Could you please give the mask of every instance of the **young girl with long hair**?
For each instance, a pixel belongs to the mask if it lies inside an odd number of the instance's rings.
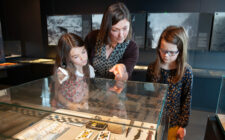
[[[88,64],[88,57],[86,48],[84,44],[84,41],[78,36],[72,33],[67,33],[63,35],[62,35],[58,43],[56,59],[55,66],[55,76],[56,84],[55,88],[56,98],[59,102],[59,104],[60,104],[67,108],[75,110],[81,107],[83,107],[84,103],[83,104],[84,99],[87,99],[88,93],[88,87],[86,79],[95,77],[95,75],[94,70],[92,66]]]
[[[168,84],[169,89],[167,94],[166,111],[166,115],[169,122],[168,140],[172,140],[183,139],[186,134],[185,128],[188,124],[190,113],[191,106],[192,92],[193,75],[191,66],[186,62],[187,54],[187,50],[188,38],[183,27],[169,26],[162,33],[159,40],[158,45],[156,49],[157,53],[157,57],[154,63],[150,64],[147,71],[146,80],[149,82],[156,82]]]

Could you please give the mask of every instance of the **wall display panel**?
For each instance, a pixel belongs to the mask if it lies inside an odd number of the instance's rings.
[[[92,26],[91,27],[92,22],[91,15],[82,15],[82,36],[84,40],[86,36],[91,30]]]
[[[136,43],[139,47],[140,48],[145,48],[145,33],[146,29],[145,31],[146,23],[146,13],[132,13],[131,16],[132,24],[133,34],[133,38]]]
[[[225,12],[216,12],[214,15],[214,19],[213,26],[212,35],[211,46],[210,50],[215,51],[225,51],[225,39],[224,41],[225,35]]]
[[[146,17],[146,13],[132,13],[131,16],[132,24],[133,34],[132,36],[135,41],[140,48],[144,48],[145,44],[145,29]],[[95,30],[100,29],[101,24],[103,16],[103,14],[92,14],[92,30]]]
[[[92,30],[95,30],[100,29],[101,24],[103,16],[103,14],[92,14]]]
[[[198,30],[197,45],[195,49],[202,50],[207,50],[207,51],[209,50],[210,42],[211,30],[212,26],[213,14],[207,13],[200,13],[199,18]]]
[[[66,33],[74,33],[78,35],[83,38],[84,38],[91,29],[91,20],[90,16],[86,15],[64,15],[60,16],[48,16],[47,19],[48,40],[48,45],[57,45],[60,36]]]
[[[3,62],[5,62],[5,59],[3,47],[3,39],[1,25],[1,21],[0,24],[0,63]]]
[[[199,13],[148,13],[147,20],[147,43],[146,47],[149,48],[156,48],[158,43],[158,40],[162,32],[166,27],[171,25],[182,26],[184,27],[189,37],[189,49],[195,49],[197,42],[198,31]]]

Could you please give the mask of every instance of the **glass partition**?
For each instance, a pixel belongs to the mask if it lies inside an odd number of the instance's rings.
[[[216,117],[225,135],[225,75],[223,75],[222,78],[220,90],[219,96],[218,100],[216,113]]]
[[[223,75],[222,78],[220,89],[219,97],[218,100],[216,113],[219,114],[225,114],[225,75]]]
[[[167,85],[163,84],[130,81],[126,82],[98,78],[90,79],[70,79],[61,84],[55,82],[53,77],[48,77],[42,79],[26,83],[25,84],[9,88],[1,91],[0,102],[0,112],[10,116],[5,118],[0,117],[0,121],[6,125],[5,127],[1,127],[0,134],[3,136],[18,138],[24,138],[29,136],[34,133],[35,136],[42,136],[43,131],[40,134],[35,131],[53,119],[57,126],[60,124],[61,131],[53,136],[58,138],[65,137],[71,130],[69,129],[76,129],[80,131],[84,129],[95,131],[99,128],[87,129],[90,127],[94,127],[92,123],[96,121],[99,126],[107,125],[108,127],[103,131],[111,132],[111,138],[116,139],[123,137],[126,139],[132,139],[136,136],[142,137],[145,139],[151,134],[152,139],[157,139],[163,136],[165,125],[164,110],[165,98],[167,90]],[[12,121],[17,117],[21,118],[20,122],[13,123]],[[72,128],[67,124],[71,124],[79,128]],[[11,131],[11,126],[15,126],[15,131]],[[18,115],[9,115],[13,113]],[[143,132],[143,135],[137,134]],[[5,129],[10,130],[8,133]],[[29,119],[21,119],[24,117]],[[21,123],[24,124],[19,127]],[[99,131],[95,133],[100,133]]]

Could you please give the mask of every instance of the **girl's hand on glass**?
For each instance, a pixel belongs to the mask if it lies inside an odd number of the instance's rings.
[[[128,74],[126,70],[126,68],[124,64],[117,64],[115,65],[109,70],[111,73],[112,71],[115,76],[115,80],[121,80],[126,81],[128,78]]]
[[[178,131],[177,132],[177,137],[179,140],[183,140],[185,135],[186,135],[186,129],[185,128],[179,127]]]

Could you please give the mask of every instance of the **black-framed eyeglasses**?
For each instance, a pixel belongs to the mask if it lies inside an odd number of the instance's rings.
[[[161,53],[166,54],[168,54],[170,56],[174,56],[179,53],[179,50],[175,51],[169,51],[161,49],[159,49]]]

